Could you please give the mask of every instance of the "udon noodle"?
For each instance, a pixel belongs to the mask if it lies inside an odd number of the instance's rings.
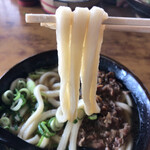
[[[10,86],[10,90],[7,91],[3,94],[2,99],[4,103],[4,111],[6,106],[11,109],[1,114],[0,125],[11,132],[17,135],[29,143],[36,145],[43,148],[47,148],[51,149],[55,148],[63,150],[67,147],[71,150],[76,150],[77,146],[81,146],[81,141],[83,142],[80,137],[79,131],[81,130],[80,127],[84,121],[87,117],[84,111],[84,103],[82,99],[79,100],[77,112],[77,118],[73,122],[67,121],[65,123],[61,123],[56,120],[56,113],[60,107],[59,94],[60,85],[60,81],[59,76],[55,68],[54,70],[50,71],[36,71],[32,73],[25,79],[19,78],[12,82]],[[131,117],[132,111],[131,113],[132,102],[128,92],[121,89],[120,99],[113,101],[117,106],[124,111],[124,116],[119,117],[125,118],[125,122],[131,127]],[[120,146],[119,150],[127,149],[131,149],[132,145],[132,140],[131,135],[128,131],[128,136],[124,138],[127,142]],[[26,103],[19,103],[20,99],[26,99]],[[18,97],[19,101],[16,104],[15,97]],[[93,121],[93,118],[87,120],[88,122]],[[103,108],[101,105],[102,112],[103,114]],[[97,84],[97,91],[99,87]],[[41,129],[44,132],[40,132]],[[98,113],[97,117],[100,115]],[[108,91],[104,91],[104,93]],[[93,115],[89,116],[93,117]]]
[[[94,113],[99,113],[100,111],[95,100],[96,96],[96,80],[98,68],[99,56],[100,51],[103,38],[104,25],[101,24],[106,18],[107,20],[107,15],[104,10],[97,7],[94,7],[90,10],[86,8],[76,8],[73,13],[70,8],[66,7],[59,7],[56,12],[56,23],[57,45],[59,61],[59,73],[61,81],[60,96],[60,108],[56,115],[58,120],[61,122],[68,120],[73,121],[77,116],[77,111],[76,113],[79,98],[80,78],[81,74],[81,82],[82,96],[84,103],[84,108],[87,115],[90,115]]]
[[[29,143],[34,144],[42,148],[46,148],[50,149],[57,148],[57,150],[64,150],[68,147],[71,150],[76,150],[78,146],[88,146],[99,149],[116,149],[116,147],[121,150],[124,149],[131,149],[132,145],[132,139],[130,133],[131,123],[130,119],[132,112],[131,110],[132,102],[127,92],[122,90],[120,85],[113,76],[105,74],[108,82],[100,82],[103,78],[103,76],[97,78],[99,61],[99,55],[103,38],[103,34],[105,26],[101,24],[108,16],[106,12],[102,9],[94,6],[92,9],[82,8],[77,8],[72,12],[70,8],[66,7],[59,7],[56,12],[56,28],[58,57],[58,73],[56,68],[52,70],[48,71],[37,70],[33,73],[29,74],[27,79],[19,78],[12,82],[10,89],[3,94],[2,99],[4,106],[2,107],[9,107],[8,112],[2,114],[0,121],[0,125],[6,129],[7,129]],[[100,126],[104,127],[106,134],[100,135],[98,139],[93,139],[92,134],[87,134],[86,130],[91,121],[96,123],[101,122]],[[96,140],[96,142],[100,140],[102,144],[97,147],[91,145],[87,145],[88,137],[92,139],[91,143]],[[113,147],[109,147],[107,137],[114,135],[111,142]],[[119,119],[121,119],[120,124],[118,120],[117,128],[112,127],[113,121]],[[117,88],[118,96],[113,94]],[[98,137],[97,133],[92,129],[95,133],[95,137]],[[113,105],[113,111],[109,110]],[[123,114],[125,117],[119,115],[119,113]],[[109,106],[108,100],[109,99],[111,101]],[[100,90],[100,94],[95,94]],[[109,93],[104,96],[105,92]],[[126,98],[119,98],[120,96]],[[122,141],[118,143],[119,140],[123,140]]]

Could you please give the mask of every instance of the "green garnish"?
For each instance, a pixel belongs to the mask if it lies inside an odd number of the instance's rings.
[[[46,122],[45,121],[41,121],[43,122],[39,123],[38,128],[39,133],[43,136],[47,138],[48,138],[55,135],[57,133],[50,132],[46,125]]]
[[[37,145],[39,147],[41,144],[44,138],[44,136],[41,136],[41,137]]]
[[[92,120],[96,120],[97,119],[97,115],[96,114],[92,114],[94,115],[88,116],[88,119]]]
[[[72,122],[75,124],[79,121],[76,119]]]
[[[5,129],[9,129],[10,125],[10,119],[7,117],[1,117],[0,120],[0,126]]]

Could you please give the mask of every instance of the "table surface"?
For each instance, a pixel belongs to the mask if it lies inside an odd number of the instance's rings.
[[[38,24],[26,24],[24,20],[25,13],[44,13],[40,5],[33,7],[22,7],[18,5],[17,0],[4,0],[0,2],[0,77],[10,68],[22,60],[30,56],[47,50],[56,49],[56,39],[55,30],[52,30],[42,27]],[[137,75],[144,84],[146,88],[150,91],[150,34],[145,33],[141,33],[115,32],[116,31],[109,32],[105,31],[103,44],[101,53],[114,59],[118,61],[124,65]],[[117,8],[112,6],[110,7],[104,5],[105,10],[107,11],[109,15],[116,16],[134,16],[133,11],[129,8]]]

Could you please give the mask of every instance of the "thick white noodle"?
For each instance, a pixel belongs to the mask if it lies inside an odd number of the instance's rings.
[[[57,41],[58,59],[58,70],[60,77],[60,86],[61,84],[60,91],[60,108],[62,113],[57,113],[57,118],[59,122],[66,121],[69,116],[69,109],[68,109],[70,106],[68,94],[69,93],[68,84],[69,75],[70,69],[69,71],[70,60],[70,56],[69,58],[70,52],[69,53],[70,43],[70,35],[72,16],[72,12],[70,8],[68,7],[64,7],[60,6],[56,11],[56,33]],[[61,116],[58,115],[62,114],[61,115]]]
[[[48,102],[52,104],[53,106],[57,108],[58,107],[60,106],[60,102],[59,101],[54,99],[55,98],[48,98]]]
[[[26,129],[34,120],[38,119],[38,118],[43,111],[44,107],[44,105],[43,100],[41,95],[41,91],[46,90],[48,90],[47,87],[46,87],[42,85],[37,85],[34,90],[34,94],[37,100],[38,104],[38,106],[36,110],[27,120],[23,125],[20,130],[19,135],[21,138],[23,135],[23,133]]]
[[[132,113],[132,111],[129,105],[126,104],[121,102],[116,102],[116,105],[120,107],[126,111],[130,114]]]
[[[57,148],[57,150],[65,150],[67,145],[70,134],[72,129],[73,123],[68,121],[66,125],[63,133],[61,139]]]
[[[132,112],[131,107],[124,103],[120,102],[116,102],[116,105],[123,109],[124,111],[124,116],[130,126],[132,126],[131,117]]]
[[[35,136],[29,139],[25,140],[27,142],[31,144],[35,144],[34,145],[38,143],[40,139],[39,135],[36,134]]]
[[[33,123],[30,123],[23,133],[22,135],[22,139],[27,140],[29,138],[31,138],[31,136],[37,128],[39,122],[40,116],[37,118],[35,118],[37,119],[31,122]]]
[[[51,86],[55,83],[58,82],[58,78],[54,77],[50,79],[49,83]]]
[[[24,107],[19,110],[19,113],[22,118],[26,113],[28,109],[28,106],[26,104]]]
[[[133,139],[130,134],[127,139],[128,140],[124,142],[127,142],[118,149],[119,150],[132,150],[133,144]]]
[[[21,80],[25,81],[25,79],[23,78],[18,78],[12,82],[10,86],[10,90],[12,90],[12,92],[15,88],[18,81]]]
[[[80,99],[78,103],[78,109],[83,109],[85,112],[84,105],[85,107],[83,99]]]
[[[59,122],[66,122],[67,118],[67,116],[65,116],[65,115],[62,111],[61,107],[58,107],[56,114],[56,117]]]
[[[82,120],[78,120],[78,122],[77,123],[73,125],[71,132],[69,144],[69,150],[76,150],[77,148],[76,149],[77,145],[77,138],[79,129],[82,122]]]
[[[40,121],[42,121],[52,117],[56,115],[56,111],[58,110],[55,109],[51,109],[53,110],[49,110],[45,112],[43,112],[40,118]]]
[[[59,88],[60,90],[60,83],[55,83],[52,85],[52,89],[58,90]]]
[[[45,138],[44,136],[42,143],[40,144],[40,148],[44,148],[48,145],[51,144],[50,139],[49,138]]]
[[[122,92],[128,105],[131,107],[133,106],[131,98],[129,94],[127,93],[129,92],[124,91]]]
[[[90,11],[90,19],[88,28],[87,35],[85,43],[85,47],[83,53],[82,63],[81,74],[82,92],[82,97],[84,101],[85,105],[85,111],[87,115],[91,115],[93,113],[99,113],[100,111],[100,110],[96,102],[96,97],[97,79],[98,68],[99,62],[99,58],[101,46],[103,39],[103,34],[104,28],[102,24],[103,21],[108,17],[107,13],[105,13],[103,9],[97,7],[93,7]]]
[[[44,81],[48,79],[46,78],[53,78],[51,77],[59,78],[58,73],[54,72],[47,72],[45,73],[40,77],[39,82],[40,84],[44,84],[46,82]]]
[[[51,90],[47,91],[43,91],[44,94],[48,97],[58,97],[59,95],[59,90],[55,90],[49,91]]]
[[[82,56],[82,52],[84,45],[85,36],[88,23],[89,19],[90,12],[88,8],[82,8],[76,7],[74,12],[73,13],[73,18],[71,35],[71,39],[70,54],[70,62],[69,85],[69,93],[70,105],[69,116],[68,120],[73,121],[77,116],[77,109],[79,97],[80,79],[81,62]]]

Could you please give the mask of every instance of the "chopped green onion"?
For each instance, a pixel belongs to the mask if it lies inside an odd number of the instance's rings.
[[[80,120],[82,120],[84,118],[85,114],[84,109],[78,109],[77,119]]]
[[[14,101],[17,101],[16,103],[14,102],[12,105],[13,108],[17,103],[18,102],[20,102],[21,105],[20,108],[19,107],[18,111],[21,107],[22,106],[25,104],[26,104],[26,100],[29,98],[30,94],[27,88],[23,88],[18,91],[16,88],[16,94],[14,94],[15,98],[14,97]],[[22,104],[21,102],[22,100]],[[16,109],[16,111],[17,111],[17,110]]]
[[[65,123],[59,123],[57,119],[55,118],[57,117],[52,117],[48,122],[47,124],[49,128],[50,128],[54,131],[58,131],[61,130],[64,124]]]
[[[36,80],[39,79],[41,75],[40,74],[30,73],[29,76],[29,78],[34,79],[32,80]]]
[[[19,99],[12,103],[12,104],[10,108],[10,109],[14,111],[18,111],[22,106],[24,102],[22,98],[19,98]]]
[[[53,131],[59,131],[59,130],[55,125],[55,118],[51,118],[49,122],[50,126]]]
[[[21,97],[23,101],[22,107],[23,106],[26,104],[26,99],[23,97]]]
[[[16,87],[19,91],[21,88],[25,88],[26,86],[26,84],[24,80],[19,80],[16,85]]]
[[[92,120],[96,120],[97,119],[97,115],[96,114],[92,114],[94,115],[88,116],[88,119]]]
[[[34,89],[36,85],[34,81],[32,79],[28,78],[27,81],[27,89],[31,92],[29,93],[33,93]]]
[[[37,145],[39,148],[44,138],[44,136],[41,136],[41,137]]]
[[[23,88],[19,90],[20,94],[23,95],[25,99],[28,99],[30,96],[30,92],[27,88]]]
[[[15,88],[16,94],[14,94],[15,98],[14,97],[14,101],[18,100],[21,96],[21,93],[16,89]]]
[[[30,96],[31,101],[34,103],[36,102],[36,98],[32,93]]]
[[[48,138],[55,135],[55,133],[50,132],[48,128],[46,126],[46,122],[45,121],[41,121],[43,122],[39,123],[38,128],[39,133],[43,136],[47,138]]]
[[[79,121],[76,119],[72,122],[75,124]]]
[[[10,124],[10,119],[7,117],[2,117],[0,120],[0,126],[5,129],[8,128],[9,128]]]
[[[2,101],[5,103],[3,104],[10,105],[13,99],[13,92],[11,90],[7,90],[7,91],[3,93],[2,97]]]

